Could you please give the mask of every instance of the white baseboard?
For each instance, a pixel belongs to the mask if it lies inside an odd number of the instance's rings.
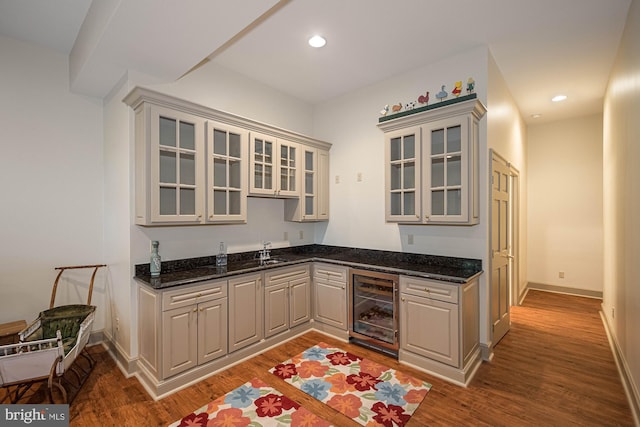
[[[533,282],[527,282],[527,290],[538,290],[550,292],[566,294],[591,298],[602,299],[603,295],[602,291],[595,291],[561,286],[545,284]]]
[[[622,383],[624,389],[627,396],[634,420],[636,426],[640,426],[640,394],[631,374],[625,358],[619,346],[616,338],[611,329],[607,318],[601,310],[600,312],[601,316],[608,339],[614,358]]]

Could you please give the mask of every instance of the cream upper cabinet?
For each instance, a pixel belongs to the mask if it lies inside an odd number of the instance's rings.
[[[207,222],[246,222],[247,214],[247,156],[248,132],[238,127],[208,121],[207,127]]]
[[[196,224],[203,222],[204,204],[204,129],[205,121],[200,117],[159,106],[147,104],[136,112],[136,221],[140,225],[173,224],[179,223]]]
[[[300,187],[300,193],[298,199],[288,199],[285,203],[285,219],[289,221],[303,222],[314,221],[327,221],[329,218],[329,154],[328,150],[313,147],[301,146],[300,149],[302,157],[301,163],[302,171],[302,184]]]
[[[247,221],[247,196],[275,197],[303,201],[298,213],[292,210],[290,221],[312,221],[328,219],[328,155],[331,144],[310,137],[180,99],[144,88],[136,87],[123,100],[135,112],[135,223],[139,225],[186,225],[232,223],[243,223]]]
[[[298,144],[282,139],[258,133],[252,132],[250,136],[250,194],[260,196],[291,197],[298,197],[299,193],[300,158],[300,148]]]
[[[440,107],[436,104],[430,109],[381,122],[378,126],[385,132],[386,192],[386,218],[387,222],[430,224],[455,224],[470,225],[477,224],[479,220],[478,189],[478,156],[479,122],[487,110],[476,98]]]

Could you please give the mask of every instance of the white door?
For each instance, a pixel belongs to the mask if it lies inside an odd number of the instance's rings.
[[[510,189],[510,169],[509,164],[492,151],[491,204],[491,261],[490,298],[492,333],[492,345],[496,345],[508,331],[510,326],[510,282],[511,276],[509,222],[510,213],[509,209]]]

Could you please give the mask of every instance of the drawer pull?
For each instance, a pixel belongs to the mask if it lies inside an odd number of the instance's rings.
[[[424,288],[424,291],[428,293],[431,291],[427,288]]]

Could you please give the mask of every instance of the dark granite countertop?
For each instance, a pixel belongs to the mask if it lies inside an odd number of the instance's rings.
[[[216,268],[214,256],[162,262],[161,276],[152,278],[149,271],[149,264],[140,264],[135,267],[135,280],[156,289],[161,289],[233,276],[242,274],[314,261],[320,261],[354,268],[416,276],[461,284],[467,282],[482,273],[482,260],[377,250],[312,244],[271,250],[271,257],[278,262],[261,267],[256,255],[258,251],[233,254],[229,254],[227,268],[223,270]]]

